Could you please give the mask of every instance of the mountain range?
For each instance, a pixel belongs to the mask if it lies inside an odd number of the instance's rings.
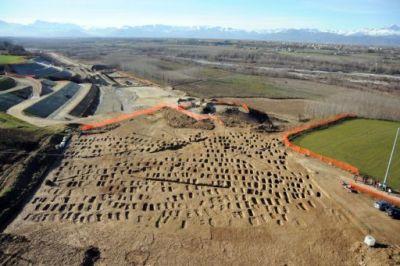
[[[84,28],[78,25],[67,23],[58,23],[39,21],[27,25],[14,23],[10,23],[0,20],[0,36],[5,37],[25,37],[46,38],[95,37],[112,38],[110,37],[125,38],[189,38],[212,39],[232,39],[255,40],[295,42],[329,43],[342,44],[400,46],[400,26],[394,25],[386,28],[374,29],[364,29],[356,31],[324,31],[316,29],[283,29],[252,31],[230,28],[199,26],[193,27],[158,25],[132,26],[100,28]]]

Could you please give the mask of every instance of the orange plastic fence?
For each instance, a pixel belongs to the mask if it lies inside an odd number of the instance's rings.
[[[88,130],[103,127],[112,124],[124,121],[125,120],[132,119],[139,116],[144,115],[149,115],[154,113],[164,108],[170,108],[178,111],[184,114],[197,120],[198,121],[207,119],[211,119],[217,122],[222,124],[223,122],[216,116],[208,114],[198,114],[185,110],[191,106],[183,104],[179,105],[161,104],[150,108],[136,111],[132,113],[120,115],[116,117],[108,119],[98,122],[90,124],[85,124],[81,126],[81,130]],[[244,103],[234,102],[235,101],[230,102],[218,100],[213,101],[217,104],[229,105],[234,106],[240,106],[244,108],[249,113],[249,107]]]
[[[165,108],[170,108],[178,111],[188,116],[193,118],[198,121],[208,119],[218,120],[218,118],[214,116],[210,115],[197,114],[186,110],[183,107],[174,105],[165,104],[161,104],[150,108],[136,111],[132,113],[120,115],[116,117],[108,119],[98,122],[90,124],[86,124],[81,126],[81,130],[88,130],[92,129],[99,128],[112,124],[122,122],[122,121],[135,118],[139,116],[153,114],[158,111]]]
[[[191,102],[183,102],[185,103],[180,103],[178,106],[183,109],[188,109],[192,107],[193,105],[193,103]]]
[[[400,198],[398,197],[392,196],[388,194],[387,193],[376,189],[370,186],[365,185],[357,183],[351,182],[350,185],[356,190],[362,193],[364,193],[368,194],[372,197],[376,199],[379,199],[384,200],[392,204],[400,207]]]
[[[297,135],[309,130],[314,129],[331,124],[344,119],[357,117],[353,114],[340,114],[333,117],[315,122],[310,124],[305,125],[294,128],[287,131],[283,134],[283,141],[284,145],[288,147],[294,151],[307,156],[318,159],[324,162],[342,169],[354,174],[359,174],[359,169],[347,163],[331,158],[318,154],[307,149],[296,145],[290,142],[290,138]]]
[[[199,121],[207,119],[215,119],[215,116],[214,116],[207,114],[199,114],[191,112],[187,110],[186,110],[180,106],[167,105],[166,107],[177,110],[178,111],[188,116],[193,118],[198,121]]]

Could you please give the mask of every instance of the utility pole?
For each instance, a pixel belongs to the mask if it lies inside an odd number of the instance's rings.
[[[400,127],[399,127],[396,134],[393,146],[389,160],[388,165],[386,171],[386,172],[383,183],[383,187],[386,188],[387,183],[387,179],[389,174],[391,164],[395,151],[400,130]]]

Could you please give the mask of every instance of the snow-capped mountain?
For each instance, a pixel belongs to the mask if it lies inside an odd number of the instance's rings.
[[[25,37],[73,37],[79,37],[88,36],[84,29],[78,25],[65,23],[56,23],[41,21],[36,21],[32,24],[26,25],[14,23],[8,23],[0,20],[0,36]]]
[[[344,34],[349,36],[354,35],[358,35],[377,36],[391,36],[389,35],[399,36],[400,34],[400,27],[396,25],[392,25],[392,26],[386,28],[374,29],[361,29],[363,30],[345,32]]]
[[[365,29],[353,31],[323,31],[316,29],[278,29],[254,31],[248,31],[239,29],[219,27],[199,26],[190,27],[161,25],[132,26],[100,28],[92,28],[86,29],[78,25],[66,23],[56,23],[41,21],[37,21],[29,25],[25,25],[0,21],[0,36],[7,37],[43,37],[51,38],[74,37],[108,37],[131,38],[193,38],[216,39],[243,39],[273,41],[303,42],[326,43],[349,44],[374,45],[383,45],[400,46],[400,26],[394,25],[386,28],[374,29]]]

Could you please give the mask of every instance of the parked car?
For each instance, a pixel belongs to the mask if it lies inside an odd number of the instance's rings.
[[[400,208],[393,206],[392,206],[388,208],[387,207],[386,212],[387,214],[394,219],[400,219]]]
[[[391,205],[391,204],[383,200],[379,200],[381,201],[376,201],[374,204],[374,206],[375,208],[380,210],[381,211],[385,211],[392,206]]]

